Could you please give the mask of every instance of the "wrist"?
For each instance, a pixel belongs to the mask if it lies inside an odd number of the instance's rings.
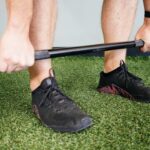
[[[14,36],[19,38],[20,39],[28,39],[29,37],[29,30],[25,29],[27,30],[24,29],[24,30],[20,28],[21,29],[18,29],[8,25],[5,30],[4,34],[4,38],[5,36],[8,37],[9,36],[10,37]]]
[[[148,25],[149,27],[150,23],[150,11],[145,11],[144,18],[145,16],[144,21],[145,25]]]
[[[14,18],[16,17],[12,18],[10,17],[8,20],[7,26],[6,29],[7,30],[11,32],[14,32],[26,35],[29,34],[29,30],[32,17],[30,16],[23,18]]]
[[[8,23],[6,28],[6,32],[10,33],[14,33],[14,35],[18,35],[27,36],[29,33],[29,25],[27,24],[15,24],[11,22],[12,23]]]

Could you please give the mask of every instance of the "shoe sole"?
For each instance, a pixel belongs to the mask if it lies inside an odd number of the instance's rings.
[[[76,128],[67,128],[55,126],[50,126],[44,123],[41,119],[38,109],[36,105],[32,105],[32,111],[35,115],[40,121],[43,125],[44,126],[48,128],[50,128],[57,132],[62,132],[63,133],[67,132],[71,133],[75,133],[83,131],[85,129],[90,128],[88,127],[92,126],[93,122],[92,124],[92,119],[91,118],[87,118],[89,119],[89,122],[85,124],[82,125],[82,126],[75,129]]]
[[[131,100],[142,102],[146,103],[150,103],[150,101],[146,100],[137,99],[133,97],[130,93],[125,90],[114,84],[109,85],[111,86],[106,86],[101,88],[97,88],[97,91],[101,93],[109,94],[113,95],[117,95],[127,98]]]

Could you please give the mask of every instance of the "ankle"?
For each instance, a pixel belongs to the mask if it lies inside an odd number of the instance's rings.
[[[50,60],[39,60],[41,61],[36,61],[34,65],[35,66],[30,67],[28,71],[29,71],[30,77],[30,85],[31,91],[35,90],[41,83],[44,79],[50,77],[48,76],[53,76],[53,74],[51,62]]]
[[[49,75],[37,75],[37,76],[33,78],[31,76],[30,79],[30,87],[31,91],[33,91],[40,86],[41,83],[44,79],[49,77]]]
[[[47,72],[38,74],[34,75],[35,76],[30,75],[30,87],[31,91],[34,91],[39,85],[40,87],[41,82],[45,79],[49,77],[54,77],[53,70],[51,69]]]
[[[107,73],[111,72],[116,69],[120,66],[120,60],[119,62],[113,61],[109,61],[111,62],[105,62],[104,67],[104,72]]]
[[[111,72],[120,66],[118,65],[105,65],[104,68],[104,72],[107,73]]]

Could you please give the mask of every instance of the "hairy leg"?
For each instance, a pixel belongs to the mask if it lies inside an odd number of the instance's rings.
[[[104,0],[102,14],[102,28],[104,36],[104,42],[107,43],[123,41],[127,41],[130,35],[134,21],[135,14],[137,6],[137,0],[129,0],[131,1],[123,0]],[[123,50],[111,51],[105,52],[104,65],[104,72],[109,72],[119,67],[120,61],[120,60],[124,60],[125,62],[126,55],[126,51],[125,49],[121,49]]]
[[[33,18],[32,23],[30,29],[30,38],[35,50],[38,50],[51,49],[53,45],[54,34],[55,28],[56,19],[57,11],[57,4],[56,0],[34,0],[34,5]],[[48,58],[47,60],[41,60],[36,62],[34,66],[29,69],[30,77],[30,84],[31,90],[33,90],[38,87],[41,82],[44,78],[49,77],[49,72],[50,68],[52,68],[51,62]]]
[[[30,82],[30,86],[32,91],[35,89],[40,85],[40,89],[36,90],[34,93],[32,92],[32,103],[33,111],[42,122],[47,127],[54,129],[55,131],[66,132],[76,132],[85,129],[90,126],[91,126],[92,122],[92,119],[78,108],[72,101],[72,100],[63,94],[56,83],[55,79],[50,77],[51,76],[53,76],[52,73],[49,75],[49,70],[52,66],[51,65],[50,60],[44,60],[42,61],[37,61],[33,67],[29,69],[30,77],[31,78]],[[30,35],[31,40],[36,50],[47,49],[52,48],[53,38],[54,34],[57,10],[56,7],[56,0],[34,0],[34,16],[33,21],[31,26]],[[45,79],[43,83],[44,84],[41,84],[41,80]],[[50,78],[44,79],[47,77],[49,77]],[[66,109],[63,108],[65,107]],[[58,117],[53,117],[56,116]]]

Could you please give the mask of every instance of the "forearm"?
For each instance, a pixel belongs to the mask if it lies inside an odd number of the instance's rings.
[[[16,31],[22,34],[27,34],[29,33],[29,29],[32,17],[33,5],[33,0],[7,0],[8,17],[8,19],[7,30],[11,30]]]
[[[145,11],[146,11],[150,12],[150,0],[144,0],[144,5]],[[150,18],[146,17],[145,16],[144,23],[149,26],[150,26]]]
[[[150,11],[150,0],[144,0],[144,7],[146,11]]]

